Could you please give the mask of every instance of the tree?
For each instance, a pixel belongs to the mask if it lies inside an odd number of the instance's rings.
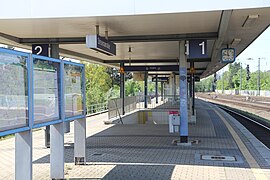
[[[236,62],[232,64],[229,64],[229,66],[228,79],[227,79],[229,83],[229,89],[234,89],[235,87],[239,87],[240,83],[239,78],[234,77],[237,76],[239,69],[240,71],[241,65],[241,64]]]
[[[138,92],[141,92],[142,90],[140,84],[136,81],[135,81],[132,79],[128,80],[127,80],[125,84],[125,95],[128,96],[134,96],[138,94]]]
[[[238,68],[238,64],[235,65],[231,65],[229,68],[229,71],[224,72],[220,79],[217,82],[217,89],[222,90],[223,84],[224,86],[224,90],[227,90],[240,89],[241,75],[241,71],[242,73],[242,90],[257,90],[258,88],[258,71],[250,73],[250,78],[251,79],[247,80],[247,69],[242,67],[239,67],[238,71],[235,70]],[[261,90],[270,90],[270,73],[269,71],[267,72],[260,72],[260,82]],[[232,75],[233,73],[233,77]]]
[[[85,66],[86,87],[86,106],[88,107],[91,105],[104,102],[105,101],[107,101],[107,93],[109,89],[110,89],[112,85],[112,81],[110,76],[111,75],[107,73],[107,67],[95,64],[86,63]]]
[[[210,76],[206,78],[201,80],[200,82],[196,82],[195,85],[195,92],[212,92],[213,90],[214,80],[214,76]]]

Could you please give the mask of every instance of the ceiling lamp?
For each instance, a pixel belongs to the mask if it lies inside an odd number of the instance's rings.
[[[254,26],[257,21],[259,17],[259,15],[248,15],[243,24],[242,27],[250,27]]]
[[[241,41],[241,39],[239,38],[234,38],[231,44],[231,47],[236,47]]]

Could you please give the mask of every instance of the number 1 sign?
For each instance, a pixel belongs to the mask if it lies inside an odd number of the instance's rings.
[[[207,40],[189,40],[189,58],[206,58],[208,57],[207,52]]]

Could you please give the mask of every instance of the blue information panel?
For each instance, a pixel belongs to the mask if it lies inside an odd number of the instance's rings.
[[[0,52],[0,73],[1,71],[0,80],[1,84],[0,89],[0,132],[7,130],[28,126],[28,95],[27,66],[27,62],[28,58],[27,54],[23,55],[22,53],[17,53],[13,51],[5,50],[1,49]]]
[[[47,58],[43,58],[39,57],[40,58],[34,58],[33,62],[34,70],[34,122],[35,124],[54,120],[58,120],[60,119],[59,102],[60,82],[59,84],[60,78],[60,59],[58,63],[57,60],[52,61]]]
[[[31,54],[0,48],[0,70],[1,74],[0,79],[1,84],[0,89],[0,136],[11,134],[53,124],[85,117],[85,84],[84,65],[80,64],[47,57],[35,55],[29,56]]]
[[[193,59],[198,58],[206,58],[208,57],[207,52],[207,40],[190,40],[189,43],[189,58]]]
[[[79,116],[84,114],[83,94],[83,67],[81,66],[77,66],[73,64],[65,64],[64,67],[64,72],[65,80],[64,84],[65,98],[65,117],[67,118],[75,116]]]

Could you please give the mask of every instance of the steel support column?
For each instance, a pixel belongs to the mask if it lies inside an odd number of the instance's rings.
[[[176,99],[176,76],[174,72],[173,74],[173,97],[175,101]]]
[[[156,100],[156,104],[158,104],[158,76],[156,73],[155,87],[155,92]]]
[[[122,100],[122,108],[121,112],[122,110],[122,115],[126,114],[125,113],[125,102],[124,104],[125,100],[125,75],[124,73],[120,73],[120,97]],[[120,64],[120,68],[123,68],[124,70],[124,62],[121,62]]]
[[[180,143],[187,143],[188,141],[188,117],[187,98],[187,62],[185,52],[185,41],[180,41],[179,44],[179,63],[180,89],[180,122]]]
[[[164,97],[164,82],[161,82],[161,101],[163,101]]]
[[[148,73],[149,72],[145,71],[144,82],[144,108],[147,108],[147,102],[148,88]]]
[[[195,110],[194,112],[195,108],[195,76],[194,72],[192,73],[191,74],[190,83],[191,87],[191,91],[192,103],[192,113],[193,117],[195,114]],[[190,68],[193,68],[194,70],[194,62],[192,62],[194,61],[190,62]]]

